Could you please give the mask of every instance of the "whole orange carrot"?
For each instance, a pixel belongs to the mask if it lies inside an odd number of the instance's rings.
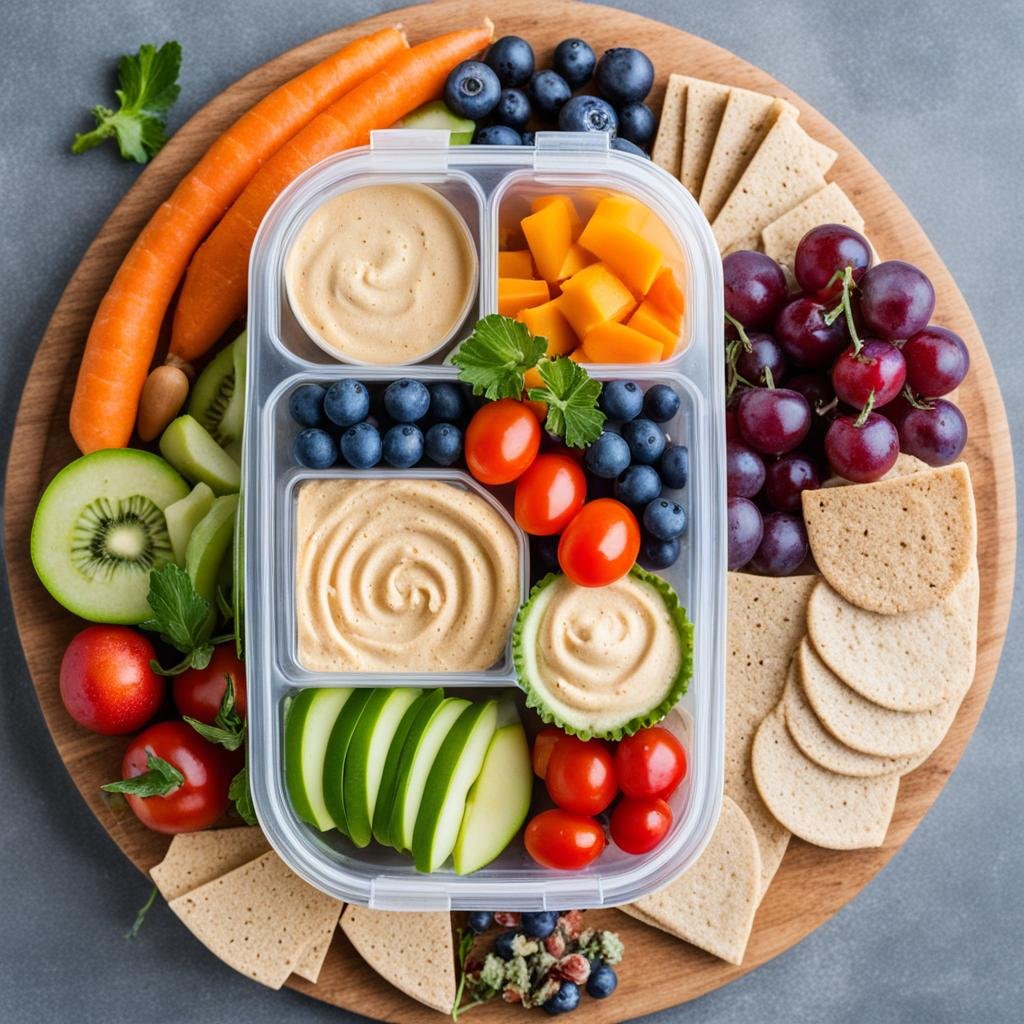
[[[70,430],[84,454],[105,447],[124,447],[130,438],[141,391],[155,351],[162,321],[194,251],[265,161],[286,141],[346,92],[382,67],[408,44],[397,28],[387,28],[351,43],[270,93],[222,134],[152,217],[126,256],[98,308],[88,338],[71,407]]]
[[[171,354],[183,360],[193,360],[209,349],[246,308],[248,259],[253,241],[262,218],[281,191],[303,171],[336,152],[368,142],[370,130],[389,127],[406,114],[441,94],[447,75],[460,62],[484,47],[490,40],[494,26],[488,20],[484,27],[448,33],[398,54],[386,67],[344,96],[287,143],[260,170],[195,255],[189,267],[173,319]]]

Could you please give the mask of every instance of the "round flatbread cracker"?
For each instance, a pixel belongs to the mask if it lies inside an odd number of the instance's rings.
[[[799,676],[803,690],[818,720],[839,741],[855,750],[881,757],[912,757],[932,751],[941,741],[954,717],[962,695],[949,699],[937,707],[926,711],[906,713],[883,708],[867,700],[849,687],[823,662],[809,642],[804,640],[797,653]]]
[[[882,758],[856,751],[837,740],[822,726],[807,700],[799,680],[795,661],[791,666],[781,705],[786,725],[792,739],[806,757],[826,770],[857,778],[871,778],[895,773],[904,774],[916,766],[914,758]]]
[[[974,563],[949,597],[934,607],[900,615],[885,615],[863,610],[845,600],[823,580],[815,588],[807,605],[808,636],[820,657],[850,688],[874,703],[894,711],[917,712],[937,707],[969,686],[974,671],[978,594],[978,569]]]
[[[752,753],[753,774],[760,795],[773,814],[796,835],[817,846],[841,850],[877,847],[883,843],[892,815],[899,783],[899,775],[890,775],[874,778],[856,778],[827,771],[806,757],[792,739],[784,722],[781,708],[776,708],[762,723],[755,737]]]

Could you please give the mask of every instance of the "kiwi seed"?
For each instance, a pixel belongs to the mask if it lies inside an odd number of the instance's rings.
[[[134,495],[124,499],[113,501],[104,497],[96,498],[82,509],[72,528],[71,562],[80,573],[90,579],[112,580],[120,574],[146,573],[174,559],[163,511],[144,495]]]

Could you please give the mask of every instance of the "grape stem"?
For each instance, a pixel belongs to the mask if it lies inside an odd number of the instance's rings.
[[[838,407],[839,402],[838,397],[834,397],[828,404],[816,403],[815,406],[815,413],[820,416],[826,415],[830,412]]]
[[[743,346],[744,350],[748,353],[752,352],[752,344],[749,339],[742,324],[736,319],[726,312],[724,315],[726,322],[732,325],[737,332],[740,341]]]
[[[869,394],[868,398],[864,406],[853,425],[856,429],[863,427],[872,411],[875,403],[875,393],[873,389]]]
[[[771,367],[766,365],[763,371],[763,375],[766,388],[773,391],[776,387]]]
[[[934,409],[934,403],[926,398],[916,396],[909,385],[905,385],[902,394],[906,401],[914,408],[921,410],[930,410]]]
[[[726,362],[728,373],[726,398],[730,398],[739,386],[753,387],[753,385],[740,374],[737,368],[737,364],[741,342],[737,339],[726,344]]]
[[[840,280],[842,281],[842,289],[840,301],[835,307],[824,315],[824,323],[830,327],[841,315],[845,315],[846,324],[852,341],[854,356],[859,355],[863,344],[858,334],[854,320],[851,298],[851,294],[856,285],[853,276],[853,269],[849,266],[835,271],[826,288]]]

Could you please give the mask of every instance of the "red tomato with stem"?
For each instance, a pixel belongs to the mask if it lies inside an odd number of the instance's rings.
[[[110,792],[123,792],[131,809],[143,824],[154,831],[170,834],[195,831],[208,827],[223,815],[229,804],[228,792],[237,759],[224,749],[205,740],[189,724],[179,721],[168,721],[155,724],[142,732],[129,745],[122,760],[121,782],[102,787]]]
[[[581,465],[567,455],[554,453],[539,455],[517,481],[514,502],[514,514],[516,522],[526,533],[537,536],[546,536],[560,533],[580,510],[586,500],[586,478]]]
[[[604,831],[598,823],[585,815],[558,809],[552,809],[538,814],[528,823],[524,836],[524,843],[529,854],[538,863],[545,867],[562,870],[577,870],[585,867],[598,857],[605,848],[606,842]]]
[[[506,398],[482,406],[471,419],[466,430],[464,446],[467,465],[472,475],[483,484],[496,485],[510,483],[523,474],[536,458],[541,443],[541,429],[536,417],[525,404],[514,399]]]
[[[612,755],[599,740],[584,741],[575,736],[565,735],[557,742],[550,754],[545,777],[546,787],[551,798],[562,809],[588,815],[597,815],[608,807],[618,792]]]
[[[243,663],[238,659],[234,642],[229,642],[217,646],[207,667],[203,669],[190,669],[175,678],[172,685],[173,699],[179,713],[212,726],[222,705],[227,685],[227,677],[231,677],[234,696],[234,709],[243,720],[247,713],[247,700],[245,671]]]
[[[640,854],[648,852],[661,843],[672,824],[672,812],[669,806],[663,799],[652,797],[633,798],[624,796],[612,811],[610,822],[610,831],[613,842],[621,849],[630,854]]]
[[[686,776],[687,762],[685,750],[676,736],[669,730],[660,725],[641,730],[619,742],[615,755],[615,770],[619,787],[629,797],[656,797],[667,799],[678,787]]]
[[[551,754],[555,746],[566,734],[556,727],[544,727],[537,735],[534,741],[532,753],[532,763],[534,772],[542,781],[545,777]]]
[[[162,703],[167,688],[164,679],[152,670],[150,663],[155,657],[154,647],[146,637],[128,627],[108,625],[93,625],[79,632],[70,643],[62,659],[59,676],[61,698],[70,716],[79,724],[92,731],[106,735],[124,734],[138,730],[154,716]]]
[[[605,586],[621,578],[632,568],[639,552],[641,539],[640,530],[635,516],[624,504],[612,498],[602,498],[585,504],[564,530],[558,548],[558,560],[563,572],[574,582],[581,586],[592,587]]]

